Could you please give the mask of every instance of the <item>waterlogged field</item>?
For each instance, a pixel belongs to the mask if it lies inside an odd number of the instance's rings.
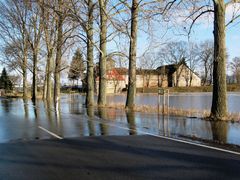
[[[212,94],[210,93],[174,93],[169,95],[169,107],[177,108],[186,110],[189,109],[206,110],[210,110],[211,106],[212,98]],[[139,105],[146,105],[157,106],[158,104],[158,100],[159,98],[157,94],[138,94],[136,98],[136,104]],[[240,93],[228,93],[228,111],[231,113],[240,113],[240,107],[239,109],[240,101]],[[118,95],[109,95],[108,98],[108,102],[111,103],[125,103],[126,95],[122,94]]]
[[[156,135],[161,135],[192,140],[203,141],[201,140],[213,141],[230,144],[240,145],[240,123],[222,122],[212,122],[199,119],[186,117],[162,116],[155,113],[127,112],[120,110],[108,108],[104,109],[86,109],[83,104],[86,97],[79,95],[63,95],[59,106],[56,110],[50,102],[38,101],[34,103],[31,101],[24,101],[21,99],[0,99],[0,142],[23,140],[42,139],[55,138],[41,129],[42,128],[46,129],[64,138],[70,137],[89,136],[112,135],[119,135],[123,136],[143,134],[148,133]],[[170,106],[174,107],[187,109],[196,108],[209,110],[211,103],[211,94],[206,93],[202,94],[175,94],[170,96]],[[158,96],[153,94],[137,95],[137,104],[157,105],[158,101]],[[240,99],[240,94],[229,94],[228,99],[229,111],[234,112],[239,112],[238,106]],[[124,103],[125,99],[125,95],[112,95],[108,97],[108,103]]]

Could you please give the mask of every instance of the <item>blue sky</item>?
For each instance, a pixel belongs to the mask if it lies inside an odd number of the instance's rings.
[[[229,60],[231,61],[234,57],[240,57],[240,24],[238,20],[237,22],[226,28],[226,44],[227,52],[229,56]],[[190,39],[189,40],[192,42],[202,42],[206,40],[213,40],[213,27],[212,22],[203,23],[199,22],[194,26],[190,35]],[[160,38],[163,32],[159,31],[159,42],[157,43],[163,43],[168,39],[171,41],[178,41],[182,40],[188,42],[188,37],[183,35],[179,35],[170,31],[163,39],[160,39]],[[142,52],[143,54],[145,47],[146,49],[147,43],[146,37],[143,32],[139,32],[138,43],[138,56],[140,56]],[[159,24],[159,29],[161,28]]]
[[[159,41],[155,43],[163,43],[167,41],[165,40],[172,41],[188,41],[188,36],[179,35],[180,33],[182,34],[184,27],[189,28],[190,21],[185,22],[186,18],[190,13],[187,11],[181,10],[181,17],[177,12],[175,16],[174,12],[171,17],[171,21],[174,21],[175,28],[171,31],[169,31],[162,39],[161,37],[164,31],[164,24],[160,24],[156,25],[155,29],[154,34],[158,36]],[[189,41],[193,42],[202,42],[206,40],[213,40],[213,13],[209,14],[206,14],[197,20],[191,32]],[[240,18],[239,18],[231,24],[226,28],[226,44],[227,52],[229,56],[228,60],[231,61],[235,57],[240,57]],[[232,19],[233,15],[240,15],[240,3],[233,5],[229,5],[226,10],[226,24]],[[147,45],[146,36],[141,32],[139,32],[138,47],[138,56],[141,56],[141,52],[142,54]]]
[[[229,60],[233,60],[231,59],[237,56],[240,57],[240,24],[236,23],[232,25],[234,26],[230,26],[226,28],[226,46],[229,57]],[[207,39],[213,39],[213,29],[212,25],[210,25],[207,27],[204,25],[198,25],[198,26],[194,28],[194,32],[192,34],[191,39],[198,41],[203,41]]]
[[[213,31],[212,20],[212,16],[208,15],[199,19],[194,27],[190,37],[190,41],[196,42],[200,42],[211,39],[213,40],[213,36],[212,31]],[[238,56],[240,57],[240,25],[239,20],[230,26],[226,28],[226,43],[227,51],[229,56],[229,60],[233,60],[231,59]],[[154,46],[158,43],[160,44],[166,42],[166,40],[175,41],[181,40],[188,41],[188,40],[187,36],[178,36],[170,31],[163,39],[162,36],[164,33],[164,25],[160,24],[158,24],[154,29],[154,33],[158,42],[154,42]],[[137,51],[138,58],[144,52],[149,43],[146,39],[147,38],[146,34],[142,32],[139,29],[138,44],[138,53]],[[233,10],[231,7],[227,9],[226,16],[227,21],[229,20],[232,15]],[[108,46],[109,51],[116,51],[116,46],[112,44],[114,43],[109,43]],[[2,67],[1,63],[0,65],[0,69]],[[126,48],[128,48],[128,45],[126,45]],[[240,10],[240,6],[239,4],[239,8]]]

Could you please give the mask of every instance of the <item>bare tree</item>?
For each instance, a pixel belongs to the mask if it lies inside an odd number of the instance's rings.
[[[199,45],[195,43],[190,42],[189,45],[187,61],[187,63],[190,69],[186,70],[188,71],[188,76],[187,74],[189,81],[188,79],[186,83],[188,86],[192,86],[192,82],[194,73],[196,73],[196,68],[199,66],[200,62],[200,54],[201,56],[199,49]]]
[[[54,51],[56,47],[56,14],[52,8],[46,7],[46,3],[49,6],[54,6],[54,2],[53,2],[49,0],[45,0],[41,2],[41,0],[39,3],[42,9],[43,13],[43,22],[44,40],[46,48],[46,58],[45,77],[43,96],[43,99],[48,99],[49,101],[52,97],[52,78],[53,70],[54,58],[53,60],[54,55]]]
[[[30,2],[26,4],[25,8],[29,9],[30,13],[29,14],[27,22],[29,22],[28,26],[26,28],[27,36],[27,40],[31,51],[32,61],[33,62],[32,71],[33,75],[32,80],[32,100],[35,101],[37,97],[37,80],[38,68],[38,64],[39,48],[42,35],[43,26],[42,21],[42,10],[39,5],[35,3]]]
[[[130,109],[134,107],[136,92],[136,62],[137,44],[137,40],[138,22],[138,15],[139,5],[138,0],[134,0],[132,1],[131,12],[131,32],[130,39],[129,58],[129,72],[128,89],[126,103],[126,108],[128,108]]]
[[[94,71],[93,52],[94,45],[93,38],[93,26],[94,20],[93,13],[95,4],[94,4],[92,0],[88,0],[87,4],[88,6],[88,10],[87,15],[88,13],[87,19],[88,17],[86,29],[87,39],[87,92],[86,103],[87,107],[95,105],[94,104]]]
[[[165,46],[159,50],[159,56],[164,63],[167,64],[178,64],[180,61],[188,56],[188,47],[186,42],[184,41],[173,41],[168,43]]]
[[[107,8],[108,0],[98,0],[99,4],[100,14],[100,49],[99,68],[99,86],[98,105],[101,106],[105,106],[106,104],[106,91],[107,73],[106,74],[107,69],[106,63],[107,57],[107,17],[108,19],[106,12],[107,14]]]
[[[230,64],[230,69],[232,70],[234,77],[235,80],[237,84],[240,84],[240,57],[237,57],[233,58],[232,62],[230,62],[229,66]]]
[[[194,1],[181,1],[175,0],[173,1],[165,1],[172,7],[174,4],[180,8],[181,4],[184,9],[189,8],[189,16],[185,19],[190,19],[191,23],[188,32],[189,36],[190,35],[192,28],[197,20],[204,15],[211,13],[215,14],[214,15],[214,32],[213,30],[214,38],[214,51],[213,74],[213,91],[212,102],[211,113],[210,117],[213,119],[219,119],[224,120],[227,116],[227,97],[226,74],[226,54],[225,35],[225,31],[226,25],[230,24],[240,16],[234,14],[230,21],[226,23],[225,18],[226,9],[227,7],[236,3],[240,3],[240,0],[231,0],[227,1],[223,0],[218,0]]]
[[[58,8],[57,15],[57,20],[56,18],[57,24],[57,37],[56,54],[55,64],[54,77],[54,101],[55,105],[57,105],[60,97],[60,77],[61,67],[62,55],[63,37],[63,28],[64,18],[65,18],[63,14],[64,3],[62,0],[58,0],[57,5],[57,10]]]
[[[203,71],[202,82],[203,85],[211,85],[212,83],[213,67],[214,49],[214,43],[211,41],[206,41],[202,43],[201,43],[199,47],[200,51],[200,63],[202,64],[201,67],[203,67]]]
[[[2,44],[3,42],[5,47],[3,50],[6,54],[7,61],[2,61],[11,67],[12,68],[19,71],[22,74],[23,78],[23,98],[27,98],[27,93],[28,95],[27,88],[28,90],[27,83],[27,71],[28,63],[27,65],[28,52],[27,31],[26,26],[27,28],[27,19],[29,11],[26,7],[26,2],[24,1],[15,1],[11,0],[6,2],[1,2],[0,7],[0,17],[0,24]]]
[[[74,34],[76,29],[76,25],[69,16],[71,1],[55,0],[57,1],[41,0],[38,1],[43,11],[44,23],[43,23],[45,46],[47,54],[47,60],[45,70],[46,71],[45,76],[45,83],[46,88],[44,94],[47,94],[47,99],[51,98],[51,76],[53,73],[54,85],[54,94],[53,98],[56,106],[60,97],[60,89],[61,85],[60,80],[61,76],[61,72],[69,66],[63,61],[63,56],[74,43],[75,43],[74,38]],[[55,61],[53,60],[55,55]],[[55,63],[53,66],[53,61]]]
[[[152,51],[151,51],[143,54],[143,56],[139,58],[139,65],[140,71],[142,75],[143,79],[143,90],[144,92],[144,87],[146,82],[146,86],[149,87],[150,81],[150,80],[152,76],[153,75],[152,70],[155,69],[163,64],[162,60],[163,59],[159,58],[158,53],[156,53]]]
[[[183,67],[182,64],[186,64],[188,59],[187,60],[189,50],[186,42],[182,41],[177,41],[175,42],[171,42],[167,43],[164,47],[160,49],[159,56],[161,59],[161,61],[169,65],[169,64],[175,67],[177,70],[175,74],[176,84],[173,84],[178,87],[179,85],[179,80],[184,69],[184,65]],[[189,77],[187,75],[185,79]]]

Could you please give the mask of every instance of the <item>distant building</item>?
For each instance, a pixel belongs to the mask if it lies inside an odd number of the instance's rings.
[[[107,71],[107,80],[106,87],[107,93],[117,93],[122,92],[123,89],[126,88],[125,76],[120,74],[119,73],[116,69],[117,68],[114,68]],[[97,86],[96,90],[98,93],[99,77],[100,76],[97,76],[96,79],[96,86]]]
[[[115,66],[115,62],[112,58],[108,58],[107,61],[107,82],[106,87],[107,93],[117,93],[122,92],[123,88],[125,88],[125,79],[124,75],[120,74],[116,69]],[[96,78],[95,76],[96,90],[98,94],[99,84],[99,66],[97,63],[95,70]]]
[[[165,83],[167,87],[176,87],[197,86],[201,86],[201,79],[199,75],[191,70],[183,60],[182,62],[178,64],[174,64],[162,66],[158,67],[157,69],[162,76],[166,76],[167,77],[163,80],[167,82],[162,83],[165,85]]]
[[[136,69],[136,88],[153,87],[172,87],[179,86],[177,87],[196,86],[201,86],[201,78],[187,66],[185,62],[180,62],[182,63],[169,65],[161,66],[156,69]],[[113,63],[112,59],[108,59],[107,78],[107,86],[106,84],[107,93],[118,93],[123,91],[121,90],[127,89],[128,81],[128,68],[116,68],[114,63]],[[96,85],[96,90],[98,93],[99,76],[98,69],[97,71],[97,75],[95,79]]]

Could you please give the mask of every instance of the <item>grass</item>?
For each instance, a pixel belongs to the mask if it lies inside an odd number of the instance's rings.
[[[178,116],[199,118],[211,120],[210,119],[206,118],[210,116],[210,111],[206,110],[190,109],[183,109],[171,107],[168,108],[166,105],[164,113],[163,111],[163,107],[161,106],[142,105],[141,105],[138,105],[134,107],[133,111],[137,112],[150,113],[155,113],[167,115]],[[226,116],[226,121],[239,122],[240,122],[240,113],[229,113],[227,117]],[[106,108],[110,108],[117,109],[125,110],[125,105],[120,103],[116,103],[114,104],[110,104],[106,106]]]
[[[179,92],[212,92],[212,86],[202,86],[198,87],[169,87],[165,89],[169,89],[170,94],[171,93],[176,92],[174,93]],[[140,93],[144,92],[145,93],[158,93],[158,87],[152,87],[148,88],[144,88],[144,91],[143,88],[137,88],[137,92]],[[240,92],[240,85],[236,84],[228,84],[227,87],[227,91],[232,92]]]

